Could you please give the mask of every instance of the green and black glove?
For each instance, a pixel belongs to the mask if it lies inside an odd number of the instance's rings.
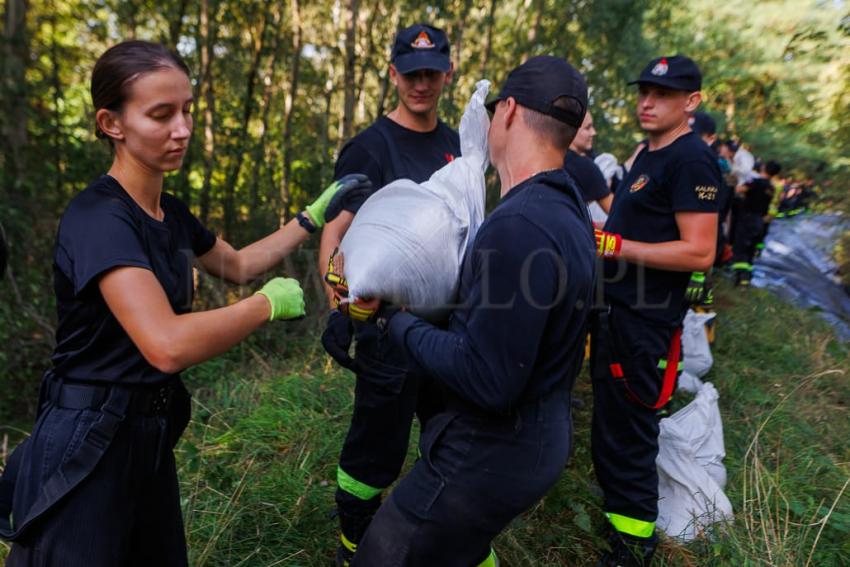
[[[686,289],[685,299],[689,305],[696,305],[702,303],[705,298],[706,290],[706,274],[703,272],[693,272],[690,280]]]
[[[317,228],[321,228],[326,222],[334,219],[344,207],[345,203],[356,195],[361,195],[366,192],[371,193],[372,185],[367,176],[362,174],[349,174],[330,184],[320,195],[316,200],[305,208],[312,222]]]

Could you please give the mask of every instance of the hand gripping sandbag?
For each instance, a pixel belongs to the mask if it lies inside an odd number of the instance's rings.
[[[407,307],[416,314],[430,320],[439,320],[446,316],[456,295],[461,262],[468,243],[472,241],[484,217],[485,193],[485,173],[488,163],[487,135],[489,128],[489,117],[484,105],[489,88],[489,81],[483,80],[476,83],[476,89],[462,116],[459,132],[462,155],[435,172],[428,181],[418,184],[408,179],[397,180],[373,194],[358,211],[340,246],[344,259],[344,275],[348,283],[350,299],[363,298],[376,298]]]
[[[660,421],[659,452],[656,462],[659,480],[659,493],[657,526],[669,536],[688,542],[702,534],[714,523],[731,520],[733,515],[732,506],[723,489],[726,483],[726,471],[722,461],[725,456],[722,423],[718,403],[718,394],[712,383],[705,383],[693,401],[671,416]]]

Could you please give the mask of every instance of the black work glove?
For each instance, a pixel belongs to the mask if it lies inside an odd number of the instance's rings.
[[[328,354],[339,364],[347,369],[354,370],[354,360],[349,353],[354,334],[353,324],[349,318],[344,316],[339,310],[333,310],[329,316],[326,328],[322,334],[321,339],[322,344]]]
[[[374,192],[372,184],[368,177],[364,174],[348,174],[336,181],[342,186],[333,197],[325,210],[324,216],[325,222],[331,222],[344,210],[358,209],[361,204]]]

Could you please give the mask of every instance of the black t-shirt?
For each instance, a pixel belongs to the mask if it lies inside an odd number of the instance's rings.
[[[564,162],[564,167],[568,173],[573,179],[580,190],[582,197],[586,203],[597,201],[609,195],[611,191],[602,173],[594,162],[587,157],[580,155],[568,149]]]
[[[743,194],[741,208],[743,212],[764,216],[768,214],[773,197],[775,193],[775,189],[768,179],[761,177],[757,177],[746,183],[747,191]]]
[[[147,362],[107,306],[97,284],[99,277],[112,268],[130,266],[151,270],[162,286],[175,312],[181,314],[191,311],[193,292],[192,264],[195,257],[203,255],[213,247],[217,238],[194,217],[183,202],[171,195],[163,194],[160,203],[165,216],[162,222],[153,219],[140,208],[113,177],[105,175],[94,182],[71,201],[61,219],[54,249],[54,282],[59,322],[56,334],[57,343],[52,358],[56,375],[66,378],[93,381],[132,383],[155,383],[169,378]]]
[[[408,313],[397,314],[391,321],[390,332],[404,342],[413,358],[450,391],[452,396],[489,413],[504,413],[560,389],[567,392],[571,389],[583,359],[586,323],[592,297],[596,260],[590,219],[579,193],[563,169],[538,174],[511,189],[482,224],[464,258],[459,279],[458,308],[452,314],[447,330],[442,330]]]
[[[433,173],[460,155],[459,135],[440,120],[435,129],[429,132],[418,132],[405,128],[383,115],[377,121],[346,143],[341,151],[335,167],[334,178],[338,179],[346,174],[361,173],[369,176],[375,191],[397,179],[406,178],[418,183],[428,180]],[[355,214],[366,199],[348,204],[344,208]]]
[[[655,151],[643,150],[637,157],[633,165],[616,192],[605,230],[622,235],[623,239],[654,243],[680,240],[680,235],[674,214],[678,212],[717,212],[721,173],[716,159],[707,145],[695,133],[688,133],[675,140],[672,144]],[[619,260],[605,260],[605,282],[604,287],[606,300],[639,313],[645,319],[662,324],[679,325],[684,314],[684,294],[691,273],[653,269]]]

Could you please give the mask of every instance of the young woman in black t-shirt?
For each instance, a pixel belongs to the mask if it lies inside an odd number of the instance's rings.
[[[192,133],[192,91],[188,69],[177,55],[156,44],[130,40],[105,51],[94,68],[91,87],[99,138],[107,139],[115,154],[110,170],[73,199],[61,220],[53,256],[59,321],[52,371],[44,377],[39,415],[32,436],[10,457],[0,488],[0,536],[15,541],[6,564],[10,567],[52,565],[95,567],[121,565],[186,566],[187,560],[172,448],[189,419],[189,397],[179,378],[179,371],[228,350],[268,320],[299,318],[305,314],[304,295],[296,279],[272,278],[254,295],[229,306],[191,314],[193,260],[208,273],[242,285],[268,272],[324,222],[324,211],[334,194],[363,184],[357,177],[332,184],[299,217],[263,239],[238,251],[206,229],[180,200],[163,192],[163,174],[180,168]]]

